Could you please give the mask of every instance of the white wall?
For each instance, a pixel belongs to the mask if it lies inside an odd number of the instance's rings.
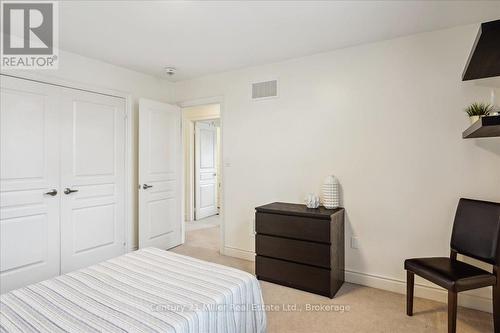
[[[225,243],[227,253],[245,254],[254,251],[254,239],[251,235],[254,207],[278,200],[301,203],[305,194],[311,191],[318,192],[323,179],[327,174],[335,174],[342,184],[343,202],[347,212],[346,241],[346,261],[347,277],[351,281],[403,292],[405,276],[403,262],[405,258],[424,256],[447,256],[454,212],[459,196],[500,201],[500,138],[462,140],[461,133],[469,124],[462,110],[468,104],[477,100],[489,101],[489,90],[469,82],[461,82],[461,75],[477,31],[477,26],[465,26],[359,46],[303,58],[204,77],[175,84],[175,97],[178,102],[213,96],[224,96],[222,115],[222,144],[224,161]],[[275,77],[279,78],[280,98],[255,102],[250,101],[250,82]],[[490,292],[486,289],[460,298],[464,304],[491,311]],[[418,287],[417,295],[443,299],[435,289]],[[353,235],[359,238],[360,248],[355,251],[348,246]],[[431,285],[419,279],[420,284]]]
[[[142,97],[167,102],[173,100],[173,94],[172,84],[168,81],[157,78],[120,67],[65,51],[61,51],[59,57],[59,70],[46,70],[34,71],[30,70],[16,71],[2,70],[2,73],[23,76],[37,79],[49,82],[64,82],[71,86],[75,84],[86,86],[90,89],[95,90],[112,90],[122,92],[132,96],[133,130],[133,141],[132,154],[134,162],[133,172],[134,176],[132,187],[133,199],[133,220],[132,241],[129,247],[133,248],[137,247],[137,221],[138,217],[137,200],[137,174],[138,162],[137,158],[138,122],[138,99]]]

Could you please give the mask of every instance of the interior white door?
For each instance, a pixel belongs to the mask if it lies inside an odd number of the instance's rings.
[[[181,156],[182,152],[181,129],[181,112],[179,107],[145,99],[141,99],[139,103],[139,237],[139,248],[151,246],[166,249],[179,245],[181,241],[182,216],[181,207],[182,183]]]
[[[62,202],[61,213],[61,272],[64,273],[124,254],[125,245],[125,101],[121,98],[65,88],[61,98],[61,179],[61,198]]]
[[[59,213],[60,209],[59,176],[59,136],[57,102],[58,88],[52,86],[1,75],[0,80],[1,94],[0,123],[0,285],[2,293],[22,286],[59,275]]]
[[[217,129],[214,121],[201,121],[195,123],[195,218],[196,220],[217,214],[218,210],[218,205],[217,201],[218,193],[217,170]]]

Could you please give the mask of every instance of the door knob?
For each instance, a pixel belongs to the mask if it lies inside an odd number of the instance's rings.
[[[152,188],[154,186],[152,185],[143,184],[143,188],[144,190],[150,188]]]
[[[57,191],[56,189],[52,189],[51,191],[45,193],[45,195],[56,196],[58,192]]]
[[[65,188],[64,192],[66,195],[76,192],[78,192],[78,190],[74,190],[69,188]]]

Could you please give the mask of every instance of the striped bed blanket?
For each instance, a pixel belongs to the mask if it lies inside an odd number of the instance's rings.
[[[9,292],[0,296],[0,332],[202,332],[222,332],[227,333],[266,332],[266,318],[260,286],[256,278],[251,274],[232,268],[153,248],[145,248],[77,271]]]

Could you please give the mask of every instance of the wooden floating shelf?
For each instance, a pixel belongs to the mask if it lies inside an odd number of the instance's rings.
[[[500,37],[500,20],[482,23],[477,36],[465,68],[462,78],[463,81],[472,80],[491,77],[500,76],[500,49],[499,45]]]
[[[500,137],[500,116],[487,116],[481,118],[464,131],[462,135],[464,139],[472,138],[495,137]]]

